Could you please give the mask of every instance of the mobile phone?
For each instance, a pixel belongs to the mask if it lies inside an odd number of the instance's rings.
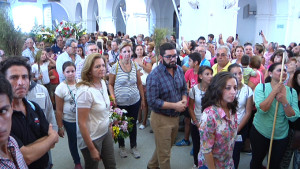
[[[259,33],[259,36],[263,35],[262,34],[262,29]]]

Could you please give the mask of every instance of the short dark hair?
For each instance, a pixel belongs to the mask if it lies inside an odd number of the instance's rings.
[[[240,64],[234,63],[235,64],[231,64],[228,68],[228,72],[232,71],[230,70],[236,67],[241,68],[242,72],[243,72],[243,70]]]
[[[246,42],[245,44],[244,42],[244,47],[248,46],[252,46],[252,43],[248,42]]]
[[[62,67],[63,73],[68,66],[73,66],[75,69],[76,71],[76,67],[74,63],[70,61],[68,61],[64,63]]]
[[[237,79],[232,73],[228,72],[220,72],[213,77],[211,82],[204,96],[201,101],[202,103],[202,113],[207,107],[217,105],[215,106],[220,106],[221,103],[220,103],[223,97],[223,90],[225,89],[227,81],[232,78],[234,78],[238,84],[238,80]],[[228,103],[226,107],[232,110],[232,114],[235,114],[237,110],[237,108],[238,102],[236,96],[234,100],[232,103]]]
[[[214,35],[212,34],[208,34],[208,38],[209,37],[213,39],[214,39]]]
[[[200,40],[206,40],[205,37],[201,36],[198,38],[198,42]]]
[[[250,57],[247,55],[243,55],[241,59],[241,64],[244,66],[248,66],[250,62]]]
[[[163,57],[165,53],[166,50],[172,50],[177,48],[171,43],[168,42],[163,44],[160,46],[160,55]]]
[[[10,104],[11,103],[12,103],[13,98],[13,94],[11,85],[9,81],[7,80],[3,74],[0,74],[0,82],[1,80],[0,87],[0,95],[2,95],[3,94],[8,96]]]
[[[198,61],[198,63],[199,65],[201,61],[201,57],[200,53],[196,52],[192,53],[189,55],[189,57],[190,59],[194,61],[192,62]]]
[[[106,31],[104,31],[103,34],[105,36],[107,36],[108,35]]]
[[[27,69],[28,73],[29,81],[31,78],[31,66],[27,63],[27,59],[23,57],[10,57],[0,63],[0,69],[2,74],[6,76],[6,72],[10,67],[15,66],[23,66]]]

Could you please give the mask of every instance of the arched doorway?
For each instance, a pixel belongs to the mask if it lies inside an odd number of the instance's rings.
[[[77,3],[76,7],[75,16],[75,22],[77,23],[82,21],[82,7],[80,3]]]
[[[99,27],[98,28],[97,20],[96,16],[99,16],[98,5],[98,4],[97,0],[89,0],[87,12],[87,29],[89,32],[93,32],[98,31]]]
[[[123,33],[126,33],[126,23],[125,25],[126,20],[126,16],[125,16],[123,20],[123,18],[122,14],[120,10],[120,6],[122,10],[126,15],[126,3],[125,0],[120,0],[115,7],[114,14],[114,15],[116,18],[116,32],[120,32],[119,31]],[[124,20],[125,19],[125,22]]]

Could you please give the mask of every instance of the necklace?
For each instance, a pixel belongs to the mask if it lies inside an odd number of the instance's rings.
[[[108,108],[108,105],[105,101],[105,99],[102,86],[101,81],[100,83],[100,87],[98,87],[93,83],[92,83],[96,89],[100,92],[103,99],[105,103],[106,108]]]

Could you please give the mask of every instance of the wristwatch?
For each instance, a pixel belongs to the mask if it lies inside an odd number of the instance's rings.
[[[287,103],[283,105],[283,108],[285,108],[290,104],[288,103]]]
[[[62,127],[58,128],[58,130],[64,130],[64,129],[63,125]]]

